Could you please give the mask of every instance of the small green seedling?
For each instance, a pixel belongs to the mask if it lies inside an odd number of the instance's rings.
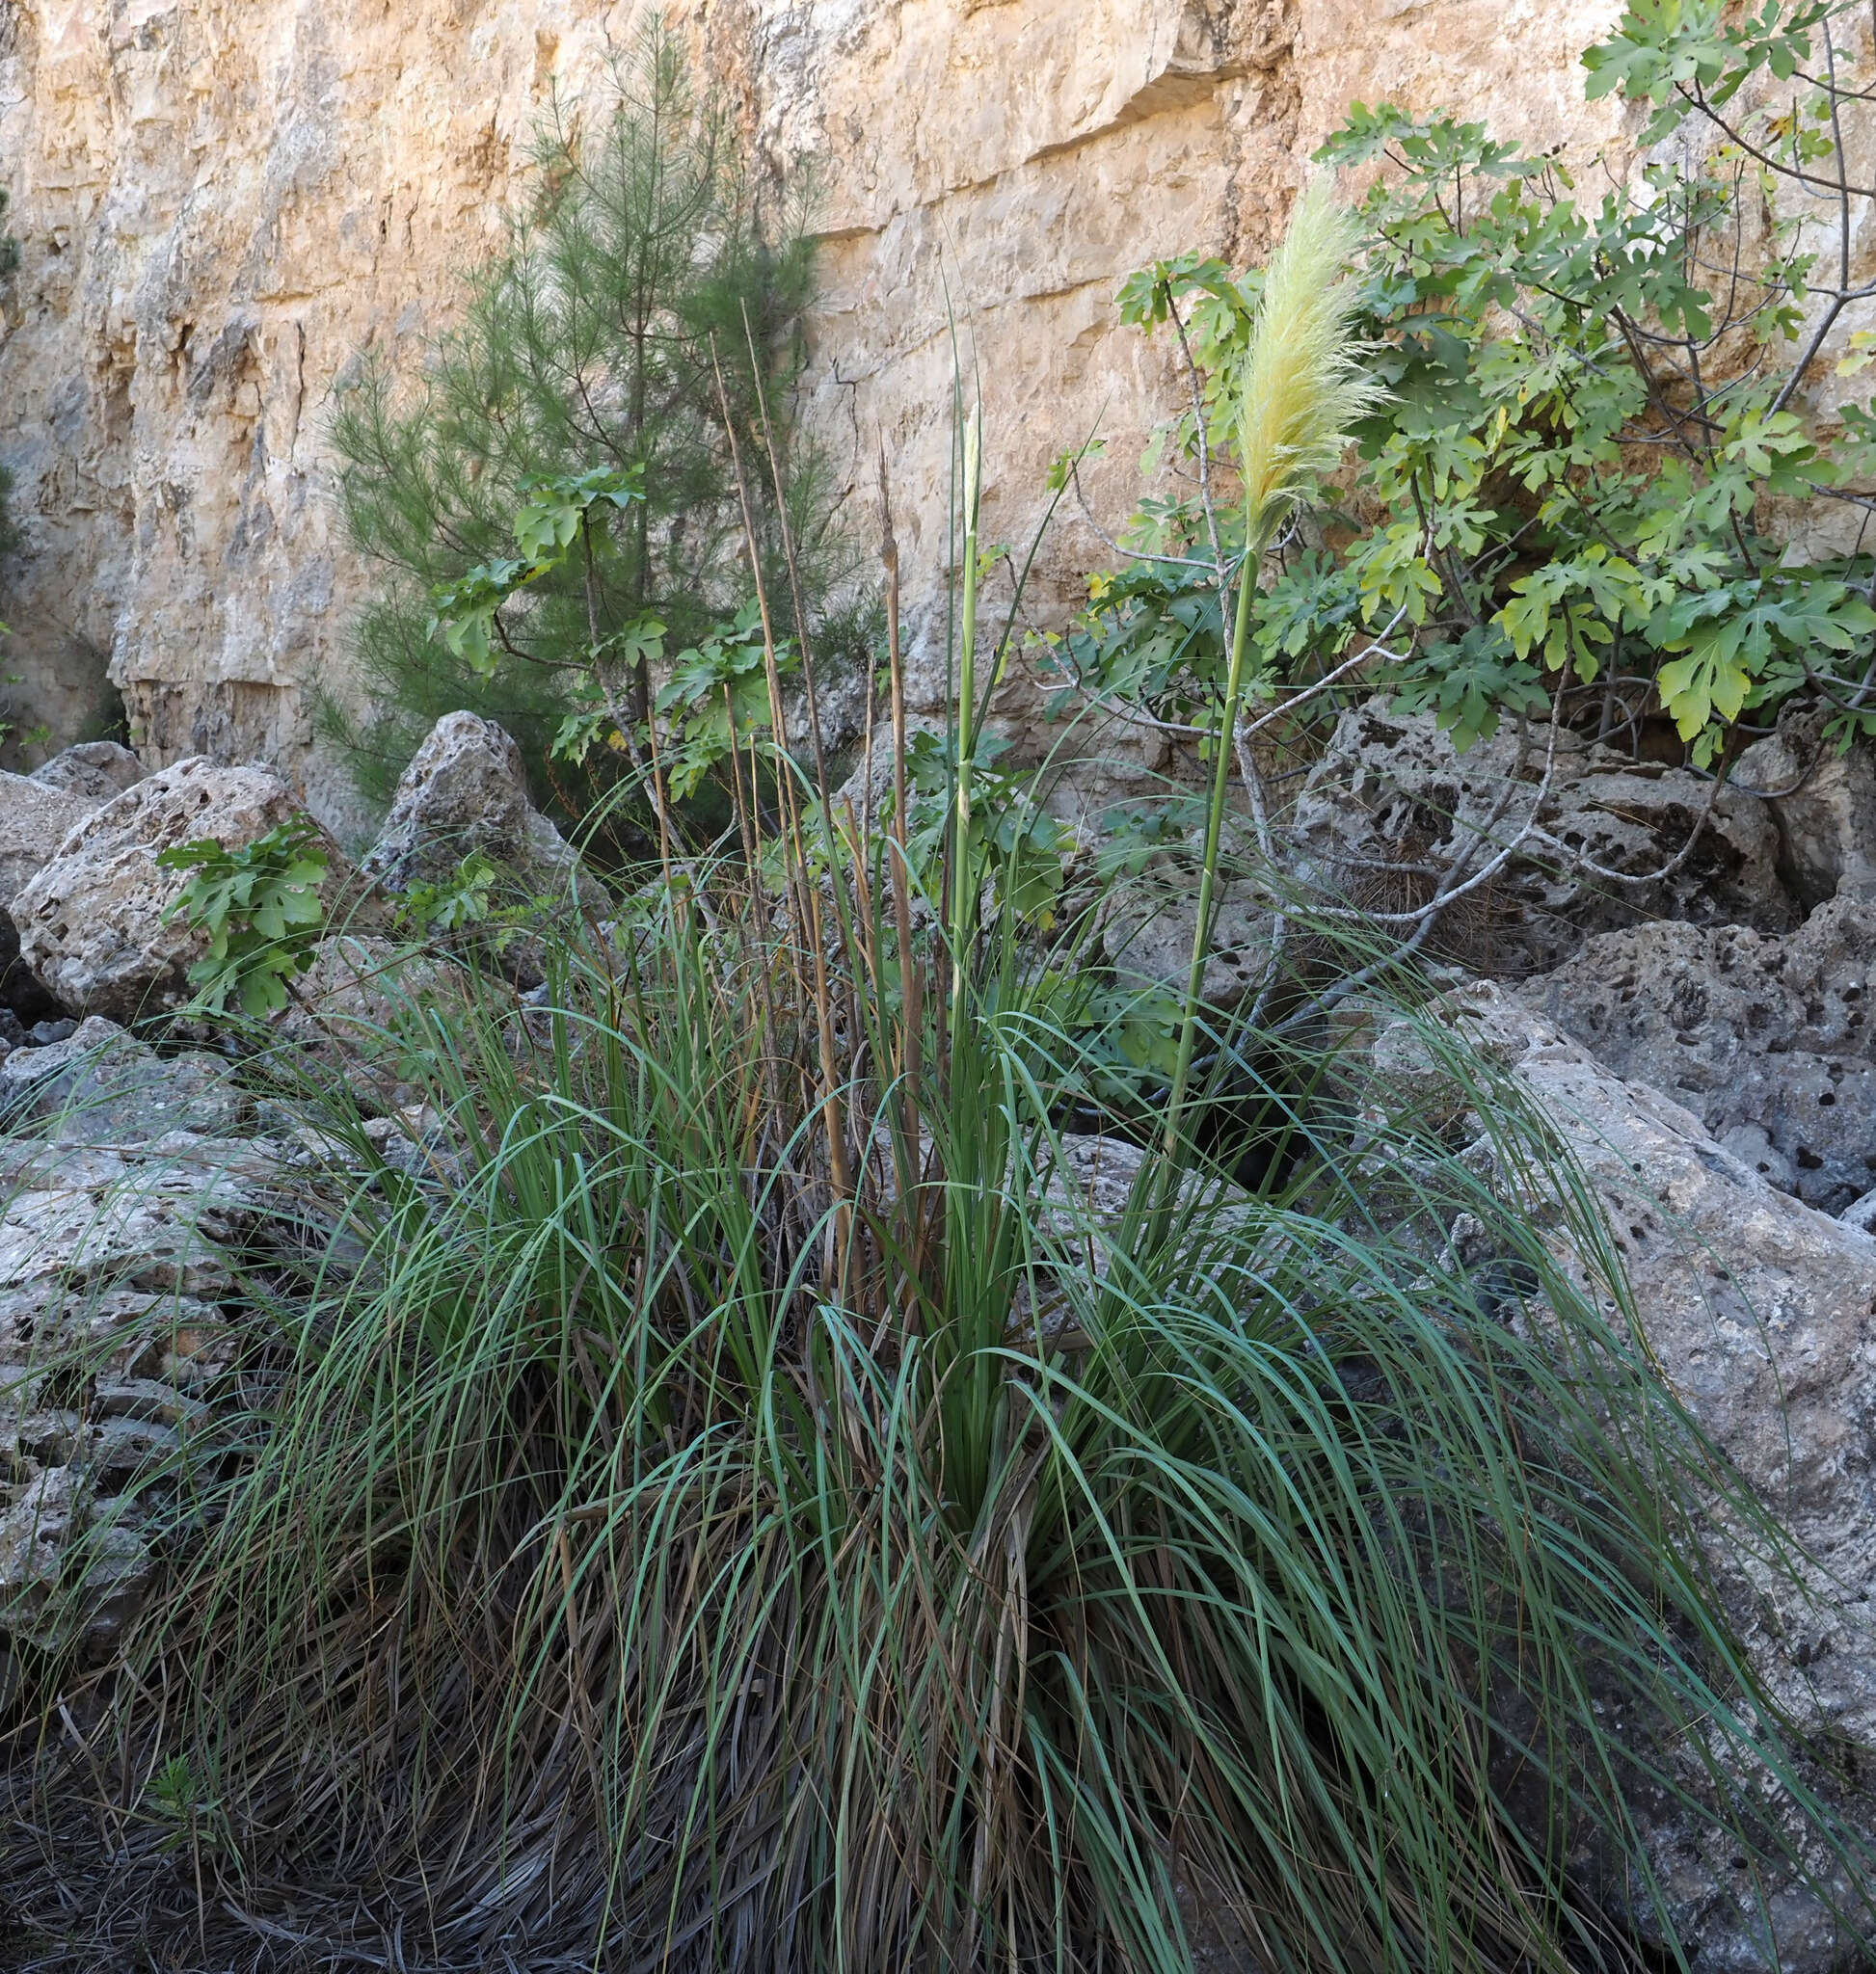
[[[167,1854],[189,1847],[224,1848],[226,1829],[220,1802],[206,1792],[204,1782],[185,1756],[171,1755],[151,1776],[145,1790],[145,1812],[165,1827],[157,1848]]]

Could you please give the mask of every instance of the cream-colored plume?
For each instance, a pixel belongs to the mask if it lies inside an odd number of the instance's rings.
[[[1353,333],[1357,293],[1341,273],[1359,242],[1355,222],[1335,201],[1327,177],[1311,182],[1298,201],[1283,241],[1269,263],[1244,377],[1239,432],[1247,528],[1219,728],[1221,734],[1237,734],[1251,611],[1262,558],[1287,507],[1305,494],[1312,480],[1339,465],[1353,426],[1387,400],[1386,389],[1360,370],[1361,348]],[[1181,1131],[1212,927],[1221,829],[1234,747],[1216,746],[1190,974],[1165,1128],[1166,1182],[1161,1196],[1160,1216],[1168,1214],[1177,1176],[1184,1168]]]
[[[1239,429],[1240,455],[1252,549],[1267,544],[1285,508],[1303,494],[1311,480],[1338,466],[1353,426],[1387,400],[1386,388],[1362,371],[1353,327],[1357,302],[1355,284],[1341,277],[1361,237],[1353,215],[1336,203],[1328,176],[1313,179],[1298,200],[1283,240],[1269,263],[1243,385]]]

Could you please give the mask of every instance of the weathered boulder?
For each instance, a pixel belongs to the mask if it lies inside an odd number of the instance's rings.
[[[111,1650],[141,1607],[158,1569],[155,1545],[176,1499],[188,1497],[190,1466],[212,1441],[209,1397],[235,1353],[234,1334],[216,1304],[233,1292],[236,1274],[223,1239],[252,1221],[252,1202],[274,1176],[275,1160],[237,1143],[177,1133],[118,1150],[13,1138],[0,1152],[0,1634],[54,1650],[77,1641],[94,1655]]]
[[[73,744],[31,772],[30,780],[100,805],[147,777],[148,771],[132,750],[112,741],[95,741]]]
[[[132,1381],[145,1389],[155,1385],[196,1399],[228,1369],[237,1353],[236,1332],[216,1303],[178,1293],[108,1285],[79,1289],[54,1269],[0,1294],[0,1387],[17,1398],[22,1380],[48,1373],[61,1362],[80,1362],[95,1380]],[[165,1423],[174,1424],[185,1413],[165,1411]]]
[[[519,747],[502,728],[469,711],[443,715],[419,747],[400,780],[380,836],[361,863],[365,874],[395,891],[418,882],[442,884],[451,880],[465,857],[480,854],[530,893],[552,896],[580,891],[579,857],[531,802]]]
[[[1730,779],[1743,789],[1759,790],[1779,833],[1779,870],[1787,888],[1807,910],[1845,891],[1876,892],[1876,754],[1862,741],[1845,750],[1824,734],[1827,707],[1797,708],[1781,719],[1776,734],[1741,752]]]
[[[97,805],[94,801],[28,777],[0,772],[0,1000],[24,1006],[30,1016],[41,1013],[42,990],[20,964],[17,931],[9,911],[13,899],[55,854],[65,839]]]
[[[27,777],[0,772],[0,909],[4,909],[44,865],[51,860],[71,831],[100,805],[95,800]]]
[[[0,1294],[42,1280],[58,1280],[73,1291],[110,1286],[213,1300],[232,1292],[233,1272],[217,1236],[226,1229],[217,1214],[245,1214],[253,1190],[188,1155],[199,1148],[186,1142],[160,1139],[130,1157],[102,1147],[42,1150],[9,1175],[14,1187],[0,1216]]]
[[[228,1134],[238,1121],[243,1102],[225,1059],[201,1051],[164,1057],[121,1027],[98,1017],[89,1017],[67,1039],[45,1046],[13,1050],[0,1064],[0,1128],[26,1118],[56,1120],[55,1134],[61,1141],[116,1146],[146,1143],[181,1131],[213,1136]]]
[[[1566,732],[1557,734],[1549,788],[1538,802],[1551,734],[1547,725],[1534,725],[1523,752],[1510,723],[1461,756],[1429,714],[1402,714],[1379,698],[1348,709],[1306,781],[1288,827],[1300,866],[1332,899],[1398,913],[1419,906],[1459,851],[1471,847],[1475,873],[1514,841],[1517,847],[1488,883],[1451,906],[1438,945],[1461,950],[1476,972],[1518,974],[1546,971],[1575,949],[1585,934],[1664,918],[1703,924],[1741,923],[1776,933],[1796,923],[1799,911],[1778,878],[1778,829],[1758,798],[1724,787],[1708,812],[1711,784],[1688,770],[1636,761]],[[1699,836],[1685,861],[1675,863],[1699,825]]]
[[[0,1123],[11,1124],[27,1115],[42,1117],[54,1114],[84,1072],[121,1055],[155,1054],[116,1024],[94,1017],[74,1026],[72,1032],[55,1042],[16,1047],[0,1065]]]
[[[1633,1306],[1660,1374],[1764,1503],[1791,1528],[1808,1561],[1792,1575],[1747,1553],[1716,1511],[1709,1556],[1758,1676],[1803,1725],[1847,1742],[1861,1766],[1876,1757],[1876,1446],[1867,1427],[1876,1411],[1876,1240],[1779,1191],[1714,1140],[1693,1114],[1647,1085],[1626,1082],[1514,995],[1485,982],[1448,999],[1445,1013],[1506,1069],[1562,1131],[1603,1208],[1633,1294]],[[1700,1967],[1770,1968],[1753,1881],[1729,1845],[1662,1791],[1633,1804],[1684,1943]],[[1827,1974],[1857,1960],[1830,1911],[1794,1876],[1759,1885],[1785,1974]],[[1540,1227],[1557,1220],[1557,1200],[1509,1173]],[[1578,1857],[1591,1878],[1621,1871],[1586,1831]],[[1690,1754],[1685,1782],[1698,1794],[1701,1777]],[[1598,1889],[1620,1906],[1624,1896],[1605,1881]],[[1416,1054],[1410,1030],[1394,1055]],[[1627,1903],[1640,1914],[1645,1904],[1632,1887]]]
[[[1106,914],[1103,931],[1105,952],[1123,990],[1139,992],[1162,985],[1182,996],[1189,980],[1196,919],[1196,880],[1188,867],[1151,890],[1126,891]],[[1275,942],[1275,918],[1267,901],[1245,885],[1223,885],[1216,906],[1201,992],[1208,1007],[1229,1011],[1259,992],[1273,976],[1273,962],[1282,959]]]
[[[146,778],[84,819],[13,901],[22,959],[49,992],[73,1012],[126,1022],[174,1007],[190,997],[186,974],[206,947],[203,934],[169,915],[187,884],[187,874],[158,866],[160,851],[209,837],[230,847],[250,843],[299,814],[302,807],[282,781],[262,765],[227,767],[194,757]],[[330,909],[336,905],[354,874],[336,845],[327,840],[328,873],[323,889]]]
[[[1837,1214],[1876,1183],[1876,895],[1845,889],[1787,937],[1764,936],[1743,927],[1659,923],[1594,937],[1552,974],[1519,987],[1518,1000],[1559,1026],[1617,1075],[1658,1089],[1698,1114],[1708,1131],[1774,1186]]]
[[[1823,1569],[1812,1585],[1824,1600],[1817,1612],[1785,1601],[1776,1583],[1760,1587],[1769,1603],[1753,1619],[1764,1668],[1783,1696],[1876,1747],[1876,1453],[1865,1427],[1876,1409],[1876,1238],[1789,1197],[1719,1144],[1692,1112],[1649,1085],[1625,1080],[1508,989],[1483,982],[1450,998],[1455,1020],[1504,1065],[1560,1129],[1601,1200],[1633,1296],[1634,1308],[1662,1372],[1698,1420],[1788,1523]]]
[[[59,1650],[77,1636],[94,1655],[110,1651],[141,1609],[156,1574],[156,1561],[140,1529],[141,1505],[135,1496],[101,1496],[97,1478],[81,1460],[42,1469],[25,1483],[0,1520],[0,1628],[42,1649]]]

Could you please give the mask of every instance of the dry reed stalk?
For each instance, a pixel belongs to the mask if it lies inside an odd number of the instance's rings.
[[[913,1228],[911,1262],[906,1284],[906,1314],[909,1324],[916,1307],[916,1282],[922,1270],[925,1225],[922,1189],[919,1067],[921,1056],[923,973],[915,954],[912,933],[905,766],[908,747],[899,613],[900,584],[898,551],[893,522],[885,452],[881,440],[878,467],[882,521],[881,554],[886,575],[886,615],[894,748],[893,767],[895,810],[891,858],[895,915],[899,959],[901,997],[899,1047],[895,1071],[900,1085],[905,1157],[914,1168],[898,1173],[899,1198],[908,1203]]]
[[[749,798],[745,805],[733,696],[726,680],[724,690],[734,800],[748,883],[749,912],[755,926],[758,957],[755,966],[764,1027],[761,1045],[765,1069],[761,1085],[768,1092],[771,1108],[780,1107],[779,1063],[780,1043],[768,969],[759,955],[769,946],[766,902],[762,884],[758,846],[757,770],[752,737]]]
[[[832,786],[827,766],[805,600],[799,574],[798,559],[789,515],[787,487],[781,457],[774,441],[752,328],[745,307],[742,319],[750,354],[764,453],[768,463],[802,660],[804,689],[816,774],[816,783],[829,856],[829,881],[844,947],[843,998],[846,1034],[851,1038],[857,1035],[858,1016],[855,982],[860,972],[842,889],[831,807]]]
[[[849,1246],[851,1187],[846,1156],[844,1124],[835,1069],[831,1001],[828,987],[825,948],[816,888],[809,876],[790,775],[778,772],[778,789],[784,792],[798,906],[794,922],[798,933],[805,920],[810,941],[822,1083],[817,1099],[827,1141],[831,1183],[836,1204],[832,1234],[841,1256]],[[787,731],[775,656],[775,642],[746,480],[720,368],[712,340],[712,359],[739,498],[746,546],[763,626],[765,677],[778,750],[786,751]]]
[[[788,516],[787,493],[780,460],[774,442],[762,377],[762,368],[746,307],[741,313],[749,350],[764,451],[777,502],[777,520],[782,539],[802,657],[804,686],[816,769],[817,793],[824,809],[831,798],[805,607],[792,534]]]
[[[745,543],[764,632],[764,677],[771,721],[778,748],[786,745],[786,722],[776,660],[773,628],[760,558],[747,482],[713,338],[710,345],[719,397],[738,495]],[[797,1000],[806,998],[799,969],[798,935],[806,916],[798,891],[805,863],[791,777],[777,769],[776,799],[785,845],[784,872],[795,936],[789,941],[790,962],[794,973]],[[751,740],[751,776],[752,797],[757,789],[757,752],[753,734]]]

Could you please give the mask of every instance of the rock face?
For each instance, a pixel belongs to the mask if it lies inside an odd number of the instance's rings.
[[[141,782],[85,819],[13,902],[22,961],[63,1004],[79,1014],[97,1014],[127,1023],[188,999],[187,971],[204,949],[203,934],[167,916],[187,883],[186,873],[161,868],[155,860],[163,849],[212,837],[230,846],[249,843],[298,814],[300,805],[281,779],[261,766],[224,768],[199,758],[182,761]],[[329,843],[326,894],[335,900],[351,873],[336,846]]]
[[[1655,924],[1595,938],[1548,977],[1525,983],[1518,998],[1541,1012],[1624,1080],[1648,1083],[1699,1115],[1708,1131],[1774,1186],[1834,1214],[1841,1212],[1876,1185],[1876,894],[1845,893],[1819,908],[1789,937],[1764,937],[1743,927]]]
[[[1708,814],[1710,784],[1687,770],[1641,764],[1566,733],[1558,736],[1549,787],[1538,805],[1550,739],[1548,727],[1534,727],[1524,751],[1509,724],[1461,756],[1428,714],[1400,714],[1378,699],[1347,710],[1304,786],[1291,826],[1302,867],[1336,897],[1400,913],[1422,903],[1458,850],[1472,850],[1469,871],[1483,871],[1500,848],[1518,847],[1487,887],[1457,900],[1440,931],[1478,972],[1543,973],[1576,949],[1584,935],[1658,917],[1781,931],[1797,921],[1798,908],[1780,881],[1778,828],[1757,797],[1723,788]],[[1679,858],[1705,814],[1690,855]]]
[[[1487,982],[1453,999],[1450,1012],[1559,1124],[1607,1213],[1645,1336],[1667,1381],[1764,1503],[1783,1517],[1809,1557],[1798,1582],[1748,1559],[1722,1523],[1712,1531],[1712,1560],[1729,1592],[1733,1615],[1760,1678],[1802,1723],[1848,1739],[1863,1763],[1876,1753],[1876,1458],[1867,1427],[1876,1406],[1876,1240],[1781,1192],[1711,1138],[1694,1114],[1644,1084],[1626,1082],[1514,996]],[[1728,1844],[1701,1835],[1667,1798],[1636,1805],[1686,1947],[1698,1950],[1695,1966],[1770,1967]],[[1828,1974],[1858,1961],[1825,1908],[1796,1881],[1767,1886],[1784,1974]]]
[[[323,818],[350,820],[343,785],[312,768],[311,683],[344,684],[348,613],[369,574],[336,537],[324,409],[361,350],[411,357],[456,307],[462,279],[522,196],[530,130],[556,93],[575,97],[632,38],[646,9],[624,0],[416,0],[391,9],[320,9],[296,0],[140,0],[132,7],[15,0],[0,14],[0,141],[23,263],[3,299],[0,389],[25,549],[9,573],[10,668],[27,675],[21,714],[70,734],[92,710],[107,661],[152,765],[201,753],[277,761],[304,779]],[[1111,446],[1089,491],[1112,519],[1135,504],[1134,460],[1149,427],[1180,403],[1175,352],[1118,325],[1112,299],[1127,272],[1186,247],[1241,259],[1263,250],[1319,142],[1355,97],[1489,117],[1499,136],[1586,150],[1619,126],[1613,105],[1585,108],[1575,56],[1611,17],[1603,0],[1511,9],[1487,0],[1378,9],[1348,0],[1034,0],[1021,8],[951,0],[783,8],[776,0],[684,0],[667,11],[708,77],[729,89],[764,162],[810,157],[818,171],[821,286],[806,395],[841,480],[868,497],[884,438],[913,611],[944,584],[951,313],[960,316],[986,382],[988,538],[1021,541],[1040,510],[1046,463],[1101,420]],[[1037,599],[1104,551],[1076,522],[1046,549]]]
[[[531,805],[519,747],[498,725],[461,710],[442,718],[418,749],[399,782],[380,837],[362,861],[364,874],[396,891],[419,882],[442,884],[451,880],[466,856],[480,855],[506,871],[531,894],[561,894],[579,886],[578,859],[552,824]]]

